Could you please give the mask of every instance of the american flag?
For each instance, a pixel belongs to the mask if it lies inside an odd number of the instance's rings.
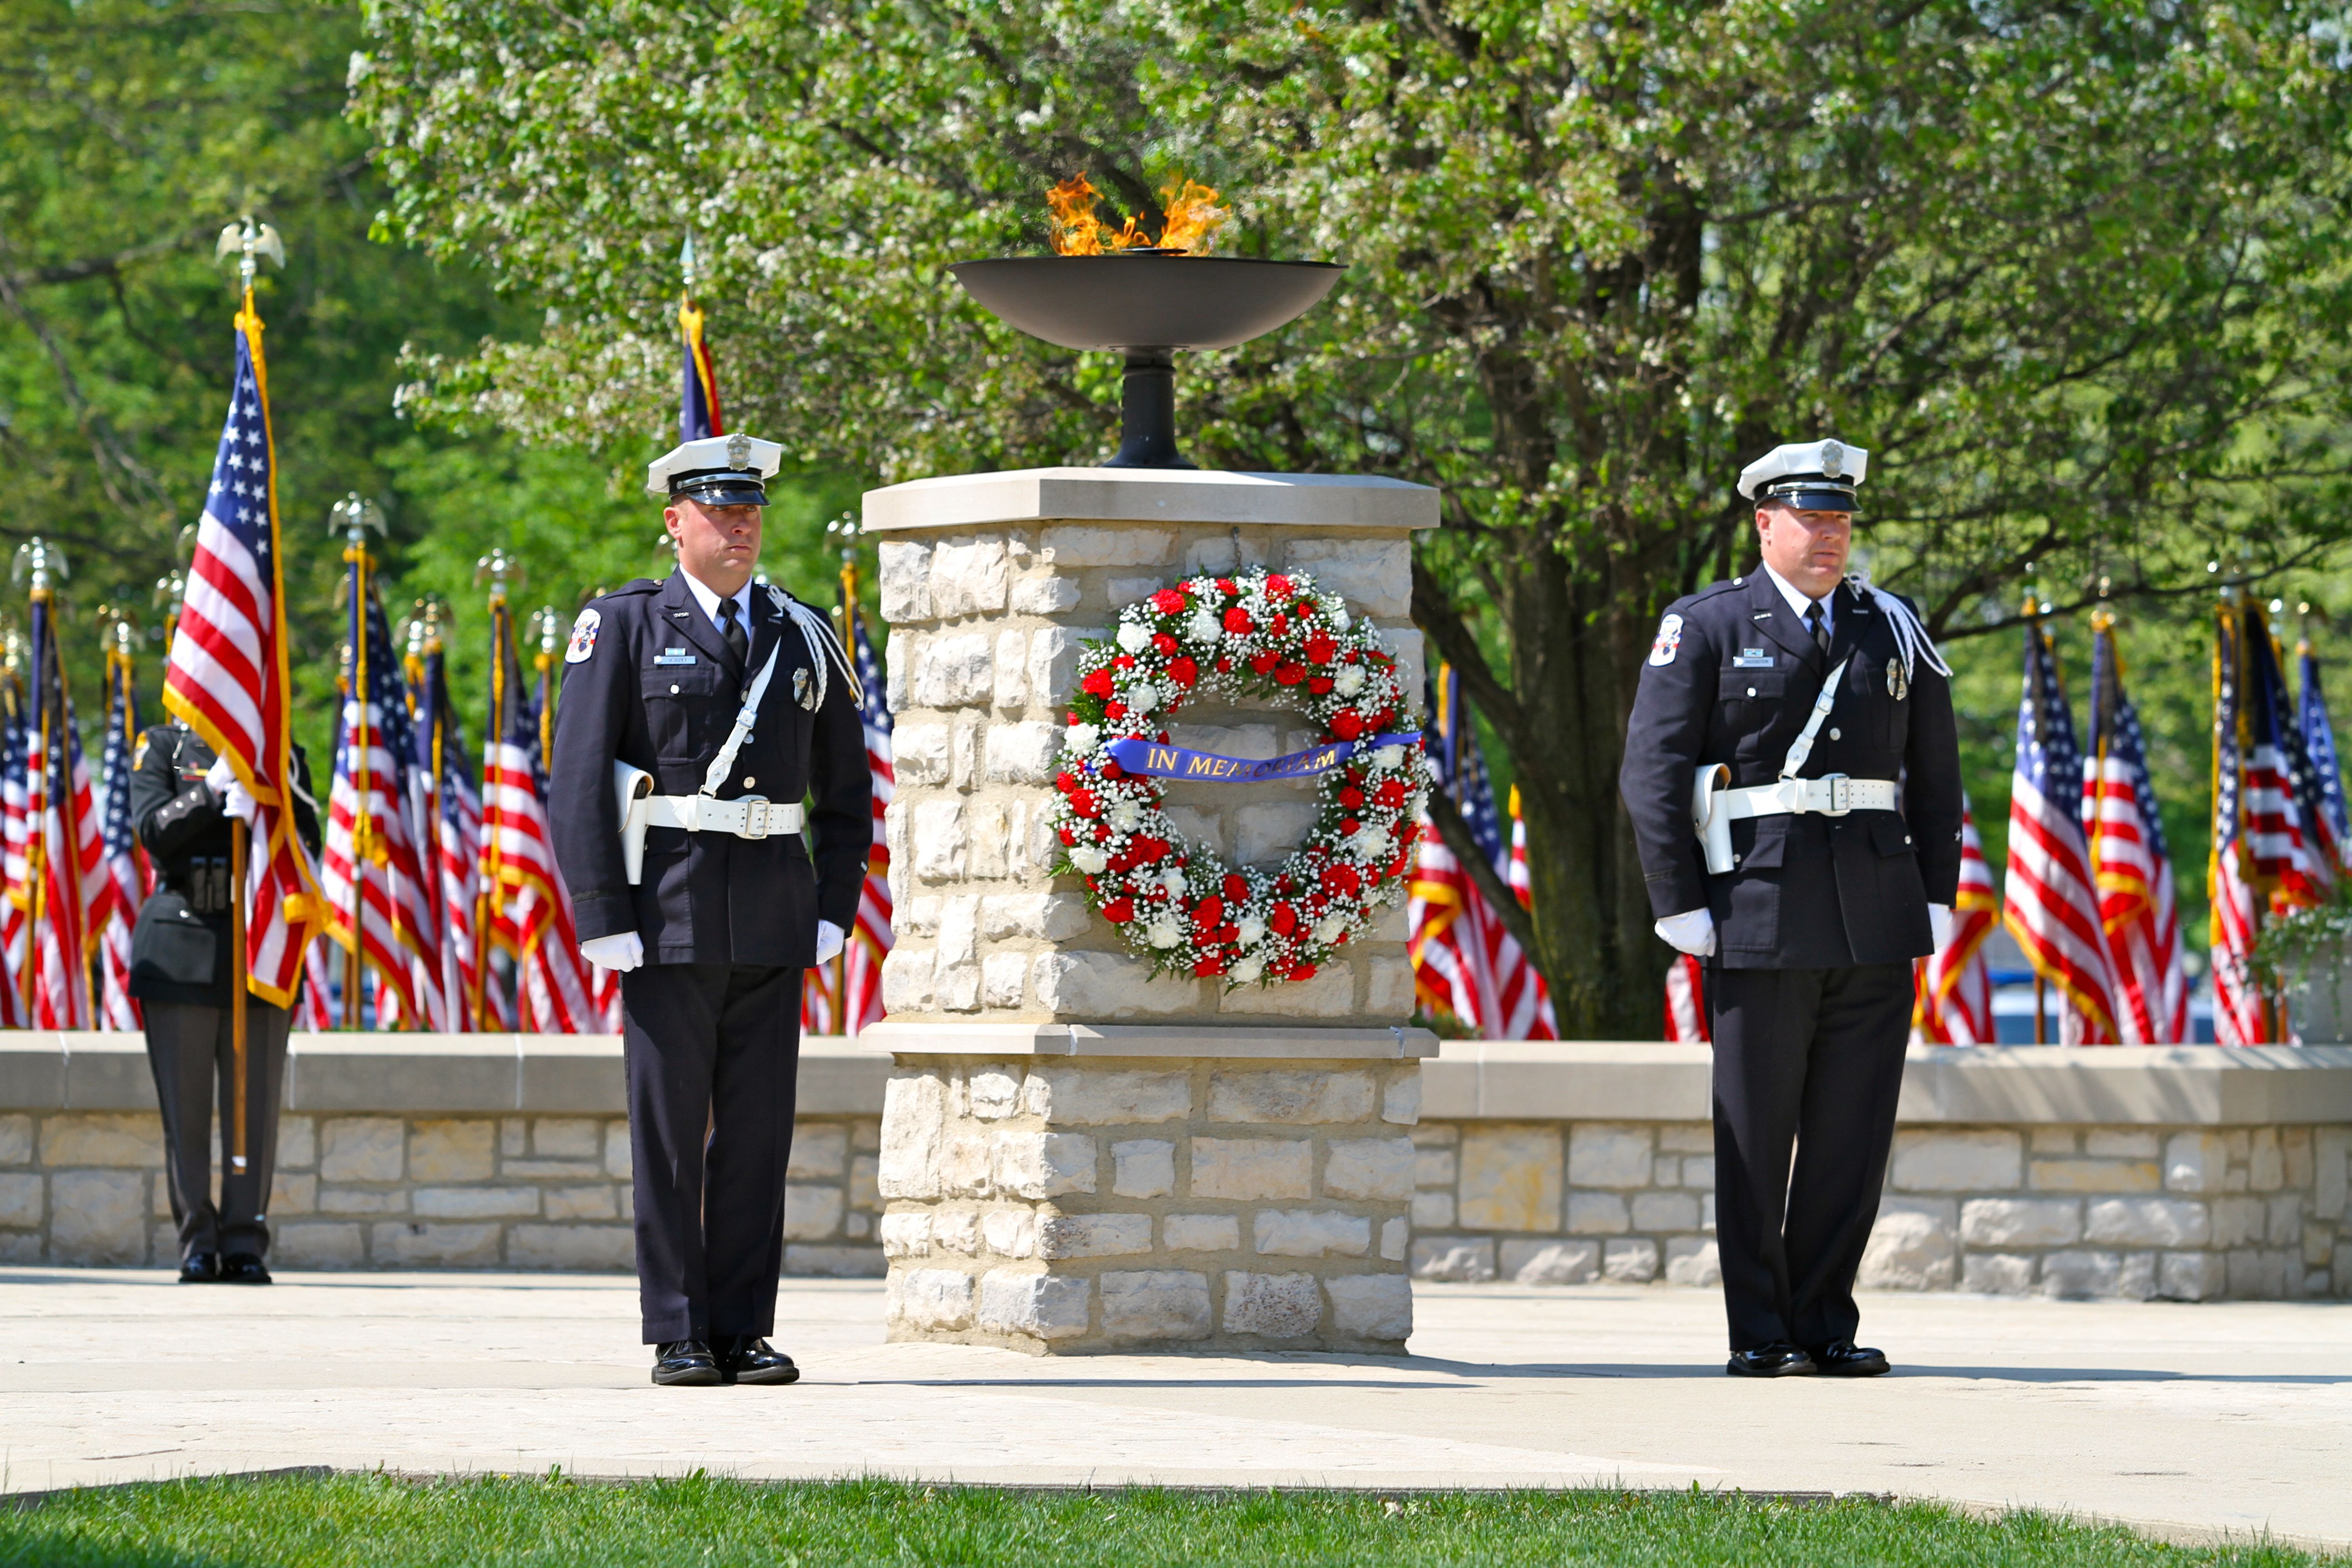
[[[438,906],[418,853],[422,825],[416,818],[424,771],[406,703],[402,665],[394,652],[389,626],[372,585],[362,588],[355,562],[349,627],[354,664],[345,687],[320,868],[331,939],[375,974],[378,1020],[435,1030],[446,1027],[446,1006],[437,973],[425,962],[438,950]],[[360,998],[345,996],[347,1014]]]
[[[845,1007],[842,1031],[853,1035],[884,1017],[880,984],[883,963],[892,945],[892,902],[888,886],[889,855],[886,841],[884,815],[895,790],[891,718],[887,704],[885,677],[856,601],[855,573],[845,570],[843,604],[849,625],[849,648],[856,661],[864,694],[861,713],[872,788],[872,846],[854,928],[848,937],[841,965]]]
[[[1970,809],[1963,795],[1962,864],[1952,910],[1949,937],[1941,950],[1915,964],[1915,1040],[1927,1044],[1964,1046],[1996,1044],[1990,977],[1980,949],[1998,921],[2000,907]]]
[[[442,994],[448,1001],[446,1028],[460,1032],[473,1030],[478,1022],[473,1001],[478,993],[476,923],[481,849],[481,803],[462,726],[451,704],[446,681],[445,647],[436,631],[427,638],[415,687],[415,730],[430,780],[429,801],[435,865],[431,878],[438,902],[439,949],[434,960]]]
[[[96,1025],[89,962],[100,915],[111,896],[98,813],[56,640],[53,602],[38,591],[32,605],[29,640],[33,714],[27,727],[27,841],[30,946],[27,988],[33,1027],[87,1030]]]
[[[28,942],[30,922],[28,784],[27,766],[29,747],[26,738],[28,710],[14,667],[5,676],[6,711],[0,719],[0,881],[5,881],[6,897],[0,908],[0,963],[5,963],[5,994],[0,997],[0,1026],[29,1027]]]
[[[152,870],[135,836],[130,802],[134,738],[139,734],[131,657],[119,648],[107,650],[108,717],[102,758],[103,804],[100,812],[107,890],[99,919],[100,1028],[132,1032],[142,1027],[139,1005],[130,993],[131,929],[152,882]]]
[[[1704,970],[1700,960],[1691,955],[1678,952],[1667,971],[1665,984],[1665,1038],[1668,1043],[1704,1043],[1710,1039],[1705,1005]]]
[[[246,886],[247,985],[252,994],[282,1007],[293,1005],[310,928],[321,917],[314,873],[294,827],[288,791],[293,779],[289,653],[260,322],[248,290],[238,317],[233,390],[166,670],[163,699],[167,710],[196,730],[231,766],[256,803]]]
[[[2118,1039],[2127,1045],[2175,1044],[2189,1041],[2189,988],[2175,882],[2137,710],[2126,694],[2110,616],[2095,615],[2091,713],[2092,752],[2082,802],[2112,982]]]
[[[2337,752],[2322,684],[2319,663],[2306,637],[2298,642],[2300,727],[2307,769],[2307,787],[2304,797],[2305,820],[2313,826],[2323,861],[2334,875],[2352,867],[2352,822],[2347,822],[2347,805]]]
[[[541,764],[551,654],[540,654],[538,698],[525,689],[511,612],[502,599],[492,607],[493,645],[492,696],[485,760],[482,874],[489,909],[488,935],[517,962],[518,1028],[526,1033],[581,1033],[602,1027],[588,965],[580,958],[570,908],[550,846]]]
[[[2255,890],[2269,894],[2273,907],[2282,910],[2322,901],[2333,879],[2308,828],[2297,774],[2307,773],[2300,728],[2291,720],[2292,705],[2268,626],[2260,606],[2251,602],[2242,606],[2239,642],[2242,657],[2242,732],[2243,739],[2245,839]]]
[[[2116,1040],[2113,996],[2099,910],[2081,817],[2083,762],[2050,638],[2038,620],[2028,622],[2022,695],[2019,712],[2005,892],[2005,921],[2038,974],[2058,988],[2070,1005],[2062,1015],[2062,1039],[2067,1044],[2105,1044]]]
[[[1426,1007],[1449,1011],[1464,1025],[1489,1039],[1557,1038],[1557,1027],[1545,983],[1424,815],[1408,892],[1409,944],[1418,994]],[[1454,671],[1441,666],[1432,691],[1439,782],[1461,810],[1478,847],[1527,902],[1524,849],[1515,874],[1476,736]],[[1511,814],[1515,843],[1523,832],[1515,795]]]
[[[2236,606],[2224,603],[2218,610],[2214,660],[2213,814],[2209,879],[2213,1008],[2217,1044],[2246,1047],[2270,1042],[2269,1016],[2249,966],[2256,931],[2256,896],[2246,868],[2244,764],[2246,723],[2243,712],[2244,627]]]

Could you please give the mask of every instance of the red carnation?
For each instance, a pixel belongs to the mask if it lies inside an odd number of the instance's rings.
[[[1226,966],[1221,957],[1210,956],[1198,961],[1193,967],[1195,977],[1210,977],[1223,974]]]
[[[1163,658],[1176,653],[1180,645],[1175,637],[1166,633],[1154,634],[1152,644],[1154,650]]]
[[[1229,595],[1238,594],[1238,589],[1234,581],[1230,578],[1219,578],[1215,580],[1215,584],[1222,593]]]
[[[1290,630],[1290,621],[1286,614],[1277,613],[1272,619],[1270,630],[1277,637],[1285,635]]]
[[[1341,819],[1339,829],[1342,834],[1351,835],[1360,830],[1361,825],[1360,819],[1351,816]]]
[[[1114,721],[1123,719],[1128,711],[1127,704],[1117,700],[1111,700],[1105,703],[1105,714],[1107,719]]]
[[[1132,869],[1139,860],[1132,848],[1111,856],[1108,859],[1108,868],[1112,871],[1122,875]]]
[[[1315,664],[1329,663],[1337,650],[1336,641],[1328,636],[1318,631],[1307,638],[1305,645],[1305,651],[1308,659]]]
[[[1283,663],[1275,670],[1275,678],[1278,684],[1286,686],[1296,686],[1305,679],[1307,673],[1305,667],[1295,663]]]
[[[1296,884],[1287,874],[1278,877],[1276,886],[1276,893],[1286,896],[1296,892]]]
[[[1366,798],[1361,790],[1351,785],[1343,789],[1339,795],[1339,803],[1350,811],[1358,810],[1363,806]]]
[[[1169,678],[1180,686],[1189,688],[1196,683],[1198,677],[1197,662],[1189,657],[1175,658],[1168,667],[1167,671]]]
[[[1295,981],[1305,981],[1312,978],[1317,972],[1317,966],[1312,963],[1302,963],[1293,966],[1286,978]]]
[[[1102,913],[1105,919],[1113,923],[1126,923],[1133,918],[1134,909],[1132,898],[1123,897],[1108,902],[1102,908]]]
[[[1132,655],[1121,654],[1114,658],[1112,662],[1115,668],[1121,670],[1131,670],[1138,668],[1138,662]]]
[[[1248,635],[1254,629],[1252,622],[1246,611],[1237,605],[1227,610],[1223,619],[1224,631],[1236,636]]]
[[[1115,780],[1125,776],[1124,771],[1115,759],[1106,758],[1099,766],[1100,776],[1106,780]]]
[[[1074,813],[1081,816],[1090,817],[1097,815],[1098,806],[1092,792],[1081,789],[1074,792],[1068,797],[1069,805]]]
[[[1230,658],[1221,658],[1215,661],[1214,669],[1219,673],[1229,673],[1232,668],[1232,662]]]
[[[1334,863],[1323,871],[1320,880],[1324,890],[1337,896],[1354,897],[1360,889],[1360,878],[1353,866],[1344,863]]]
[[[1088,673],[1082,680],[1082,689],[1087,694],[1098,698],[1108,698],[1114,689],[1113,678],[1108,668],[1098,668]]]
[[[1219,928],[1216,933],[1217,940],[1223,942],[1232,942],[1238,939],[1238,925],[1229,922]]]
[[[1265,593],[1268,600],[1278,600],[1286,596],[1292,592],[1293,584],[1286,575],[1276,574],[1268,575],[1265,581]]]
[[[1278,935],[1288,937],[1296,929],[1300,919],[1295,907],[1288,903],[1277,903],[1274,910],[1271,921],[1274,930]]]
[[[1078,787],[1078,781],[1068,772],[1063,771],[1056,773],[1055,782],[1057,789],[1066,794]]]
[[[1351,709],[1334,715],[1329,726],[1332,733],[1341,740],[1353,741],[1362,734],[1364,726],[1360,715]]]
[[[1065,827],[1057,830],[1057,836],[1061,843],[1066,847],[1074,847],[1076,842],[1076,835],[1068,828]]]
[[[1223,879],[1223,896],[1228,902],[1238,903],[1245,901],[1247,895],[1247,886],[1244,879],[1236,874],[1229,874]]]
[[[1269,650],[1252,656],[1248,662],[1255,672],[1262,675],[1270,672],[1279,662],[1279,655]]]
[[[1183,593],[1178,589],[1167,588],[1159,591],[1152,595],[1150,601],[1155,609],[1165,615],[1176,615],[1185,608],[1187,600]]]
[[[1223,923],[1224,910],[1223,900],[1213,894],[1197,905],[1193,912],[1193,920],[1195,926],[1206,930],[1213,930]]]
[[[1334,689],[1335,682],[1331,678],[1319,676],[1309,678],[1307,684],[1310,693],[1319,696],[1328,694]]]
[[[1382,783],[1376,792],[1375,797],[1380,805],[1387,808],[1395,809],[1403,805],[1407,792],[1402,780],[1391,779]]]

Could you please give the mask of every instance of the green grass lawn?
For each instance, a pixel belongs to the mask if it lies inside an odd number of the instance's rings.
[[[301,1476],[171,1482],[70,1492],[0,1512],[0,1564],[66,1568],[203,1568],[206,1565],[541,1565],[911,1563],[1053,1565],[1276,1562],[1321,1564],[1755,1563],[1969,1565],[2310,1564],[2322,1559],[2278,1547],[2189,1548],[2152,1544],[2119,1529],[2085,1528],[2028,1513],[1980,1521],[1933,1506],[1651,1492],[1383,1495],[1343,1492],[1018,1491],[887,1483],[759,1484],[698,1478],[623,1485],[576,1484],[559,1477],[413,1481],[387,1476]]]

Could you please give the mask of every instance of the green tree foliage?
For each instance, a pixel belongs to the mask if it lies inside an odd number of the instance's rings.
[[[2027,567],[2063,606],[2105,574],[2124,595],[2196,584],[2213,555],[2268,572],[2322,561],[2345,526],[2346,83],[2341,0],[1931,0],[1820,6],[1766,0],[1440,0],[1434,4],[1085,0],[1010,7],[955,0],[736,0],[685,10],[625,0],[584,8],[373,0],[355,103],[379,138],[404,232],[564,305],[536,341],[505,340],[463,360],[420,358],[419,405],[539,437],[629,428],[655,401],[678,239],[692,228],[744,333],[730,348],[760,420],[802,458],[903,476],[977,466],[1099,459],[1112,438],[1115,367],[1024,341],[957,296],[945,262],[1041,246],[1045,186],[1077,171],[1150,220],[1156,189],[1179,174],[1217,184],[1240,213],[1225,249],[1349,262],[1334,299],[1280,335],[1191,363],[1179,379],[1193,455],[1225,467],[1381,471],[1444,487],[1447,527],[1418,552],[1415,614],[1509,749],[1528,811],[1537,895],[1532,938],[1570,1033],[1651,1034],[1664,957],[1614,789],[1624,716],[1655,618],[1666,601],[1753,558],[1731,478],[1773,442],[1835,432],[1873,449],[1867,559],[1881,583],[1915,595],[1947,639],[2001,629]]]

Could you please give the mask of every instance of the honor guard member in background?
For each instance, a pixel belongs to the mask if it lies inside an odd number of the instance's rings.
[[[1870,1375],[1888,1370],[1882,1352],[1854,1345],[1860,1317],[1851,1289],[1877,1210],[1901,1083],[1913,1001],[1913,964],[1942,940],[1960,868],[1962,800],[1948,674],[1909,603],[1846,574],[1856,495],[1868,454],[1833,439],[1777,447],[1741,472],[1738,491],[1755,501],[1760,567],[1672,603],[1655,633],[1628,726],[1621,779],[1660,937],[1703,960],[1714,1057],[1717,1243],[1735,1375]]]
[[[157,887],[141,909],[133,932],[131,993],[141,1004],[145,1038],[165,1132],[169,1194],[181,1247],[181,1282],[269,1283],[266,1207],[270,1187],[290,1013],[251,995],[247,1002],[247,1172],[224,1171],[218,1204],[213,1198],[211,1158],[215,1080],[224,1128],[235,1104],[232,1000],[236,960],[232,946],[231,814],[249,811],[250,802],[228,764],[190,726],[176,721],[151,727],[138,740],[130,787],[132,821],[157,874]],[[320,849],[320,826],[304,752],[296,746],[294,826],[314,858]]]
[[[761,541],[763,481],[778,468],[781,447],[738,434],[688,442],[648,467],[648,488],[670,500],[663,515],[679,563],[667,581],[635,580],[583,610],[571,635],[551,773],[551,833],[586,959],[622,973],[626,1081],[634,1165],[635,1246],[645,1342],[654,1344],[656,1384],[789,1384],[799,1375],[790,1357],[770,1346],[781,1263],[786,1163],[793,1134],[803,971],[838,953],[856,910],[871,847],[870,786],[856,675],[822,616],[778,589],[752,582]],[[803,836],[803,798],[813,800],[815,864]]]

